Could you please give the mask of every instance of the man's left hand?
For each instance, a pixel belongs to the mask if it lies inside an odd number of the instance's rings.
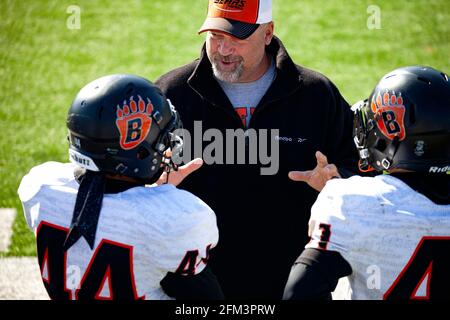
[[[328,180],[336,177],[341,178],[336,166],[333,164],[329,164],[326,156],[319,151],[317,151],[315,155],[317,160],[317,166],[313,170],[303,171],[291,171],[288,175],[291,180],[296,181],[300,181],[305,182],[311,187],[320,192],[323,188]]]

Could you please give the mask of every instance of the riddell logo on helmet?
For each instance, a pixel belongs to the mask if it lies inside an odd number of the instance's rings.
[[[439,167],[430,167],[429,172],[432,173],[446,173],[450,172],[450,166],[446,166],[441,168]]]
[[[379,91],[377,96],[372,98],[371,107],[372,111],[376,114],[377,125],[381,132],[392,141],[397,136],[401,142],[405,138],[406,134],[404,124],[404,119],[405,109],[401,92],[397,95],[394,93],[385,92],[382,97]]]
[[[130,97],[129,104],[125,100],[122,107],[117,106],[117,116],[116,125],[120,133],[120,145],[122,149],[129,150],[138,146],[141,142],[145,140],[150,130],[152,122],[153,103],[146,97],[147,103],[139,96],[137,104],[133,97]]]

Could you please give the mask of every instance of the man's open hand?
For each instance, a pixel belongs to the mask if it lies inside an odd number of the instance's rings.
[[[338,172],[337,167],[333,164],[329,164],[326,156],[319,151],[317,151],[315,155],[317,160],[317,166],[313,170],[305,171],[293,171],[289,172],[289,178],[294,181],[299,181],[306,182],[310,186],[316,190],[321,191],[325,185],[327,181],[335,177],[341,177]]]
[[[166,182],[174,185],[177,186],[190,174],[195,171],[199,169],[203,164],[203,160],[201,158],[197,158],[193,160],[184,165],[179,167],[177,171],[170,171],[169,178],[167,182],[167,172],[164,172],[155,184],[160,185],[166,183]]]

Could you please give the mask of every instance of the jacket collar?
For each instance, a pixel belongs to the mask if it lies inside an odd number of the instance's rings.
[[[296,91],[301,86],[302,78],[296,66],[290,57],[281,40],[274,36],[272,41],[266,50],[276,59],[277,76],[265,95],[259,104],[261,106],[270,102],[278,100],[290,95]],[[211,64],[206,53],[206,44],[204,44],[202,49],[200,58],[196,67],[188,80],[188,84],[203,98],[207,100],[212,104],[218,106],[232,105],[213,75]]]

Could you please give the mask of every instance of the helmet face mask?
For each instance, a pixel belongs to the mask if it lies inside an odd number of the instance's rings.
[[[367,144],[367,137],[369,136],[369,132],[373,129],[373,119],[368,119],[367,112],[368,100],[364,100],[356,103],[352,108],[354,115],[353,136],[355,145],[356,145],[359,153],[360,159],[359,165],[361,171],[371,171],[372,169],[369,163],[369,159],[370,155]]]
[[[67,119],[70,145],[69,150],[71,161],[88,170],[130,177],[146,183],[152,183],[158,179],[165,166],[173,166],[173,161],[165,161],[165,152],[168,148],[179,146],[173,137],[173,131],[181,127],[181,123],[175,109],[158,88],[146,79],[131,75],[112,75],[95,80],[81,89],[71,106]]]
[[[450,84],[445,74],[428,67],[408,67],[395,70],[383,77],[367,100],[359,102],[353,106],[354,116],[354,140],[360,155],[360,171],[400,169],[411,171],[437,173],[445,173],[450,171]]]

